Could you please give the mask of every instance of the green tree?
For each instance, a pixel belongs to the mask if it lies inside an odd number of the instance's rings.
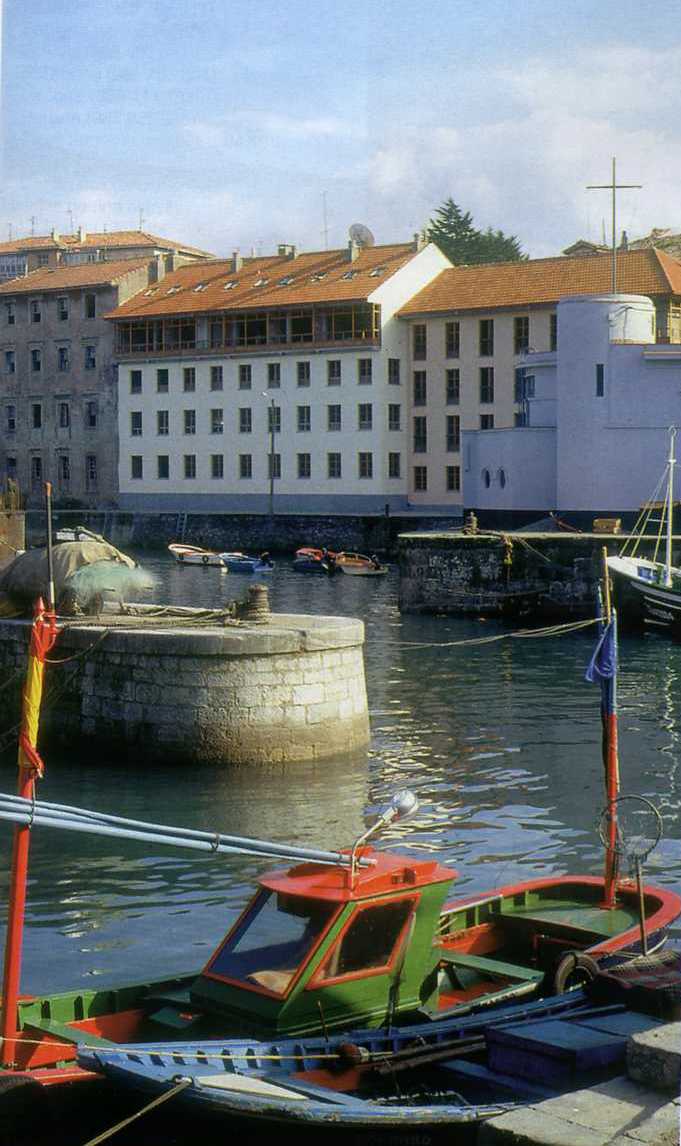
[[[523,253],[520,242],[516,236],[507,236],[500,230],[494,230],[490,227],[483,231],[476,229],[470,212],[463,212],[450,196],[437,210],[427,229],[427,237],[435,243],[454,264],[476,264],[525,260],[528,256]]]

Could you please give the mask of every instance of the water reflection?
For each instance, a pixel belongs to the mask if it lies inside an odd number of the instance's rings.
[[[413,819],[393,825],[381,839],[400,850],[434,851],[459,871],[458,888],[470,892],[548,873],[600,870],[602,861],[596,826],[603,801],[598,690],[583,681],[592,641],[591,635],[444,648],[435,646],[499,633],[494,622],[399,615],[396,574],[380,579],[304,577],[280,562],[268,583],[274,610],[363,617],[367,627],[366,666],[372,733],[370,752],[323,763],[256,768],[149,766],[132,751],[127,759],[80,761],[50,759],[41,794],[47,799],[108,810],[130,817],[326,847],[348,845],[399,786],[417,789],[421,808]],[[141,844],[35,831],[33,841],[24,985],[27,990],[141,976],[199,966],[242,904],[263,862],[252,857],[220,857],[147,848]],[[653,798],[664,817],[665,837],[646,867],[650,877],[681,890],[681,829],[679,821],[679,676],[681,649],[655,636],[621,641],[620,730],[623,789]],[[198,567],[181,568],[163,557],[145,560],[157,577],[155,600],[214,607],[244,593],[249,580]],[[13,766],[4,765],[4,788],[14,788]],[[1,846],[7,860],[9,832],[3,831]],[[6,862],[0,882],[6,891]]]

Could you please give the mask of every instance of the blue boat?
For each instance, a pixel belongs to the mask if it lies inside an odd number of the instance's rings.
[[[453,1020],[394,1028],[355,1030],[337,1036],[265,1041],[239,1039],[210,1041],[149,1043],[127,1048],[78,1047],[79,1066],[105,1075],[117,1089],[137,1091],[151,1100],[167,1096],[172,1110],[183,1108],[187,1114],[217,1116],[226,1120],[342,1135],[360,1131],[392,1141],[397,1131],[423,1132],[451,1143],[452,1126],[468,1127],[525,1103],[534,1102],[615,1076],[623,1070],[628,1036],[659,1024],[659,1020],[629,1010],[622,1004],[595,1006],[581,988],[564,995]]]
[[[274,563],[268,553],[263,553],[258,556],[250,556],[240,552],[221,552],[220,556],[224,565],[230,573],[252,575],[263,575],[272,573],[274,569]]]

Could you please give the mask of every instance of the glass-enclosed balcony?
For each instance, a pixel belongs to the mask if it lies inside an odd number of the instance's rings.
[[[267,312],[250,312],[181,317],[136,319],[116,322],[116,353],[122,357],[141,355],[169,355],[224,352],[263,351],[345,345],[354,343],[380,346],[380,306],[369,304],[347,304],[336,307],[317,308],[313,307]]]

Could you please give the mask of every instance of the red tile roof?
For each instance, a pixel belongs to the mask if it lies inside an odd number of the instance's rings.
[[[611,288],[611,254],[593,254],[574,258],[564,256],[519,262],[456,267],[442,271],[433,281],[411,299],[399,312],[401,316],[408,316],[467,311],[487,311],[498,308],[556,303],[561,297],[580,294],[609,293]],[[655,248],[617,253],[617,292],[648,295],[681,295],[681,263]]]
[[[41,293],[46,291],[61,290],[114,283],[129,274],[150,266],[151,260],[147,258],[100,262],[53,268],[39,268],[28,274],[0,284],[0,295],[15,295],[21,293]]]
[[[347,250],[303,253],[291,259],[283,255],[246,259],[238,272],[231,271],[232,259],[188,264],[169,274],[157,284],[129,299],[107,317],[119,318],[227,311],[257,310],[288,307],[292,305],[347,301],[364,301],[384,282],[415,255],[414,244],[363,247],[354,261],[349,261]]]
[[[100,232],[84,233],[82,240],[78,234],[61,234],[57,236],[33,236],[0,243],[0,255],[21,253],[25,251],[39,250],[76,251],[82,249],[110,249],[136,247],[153,249],[158,248],[170,251],[186,252],[206,258],[213,258],[209,253],[193,247],[138,230]]]

